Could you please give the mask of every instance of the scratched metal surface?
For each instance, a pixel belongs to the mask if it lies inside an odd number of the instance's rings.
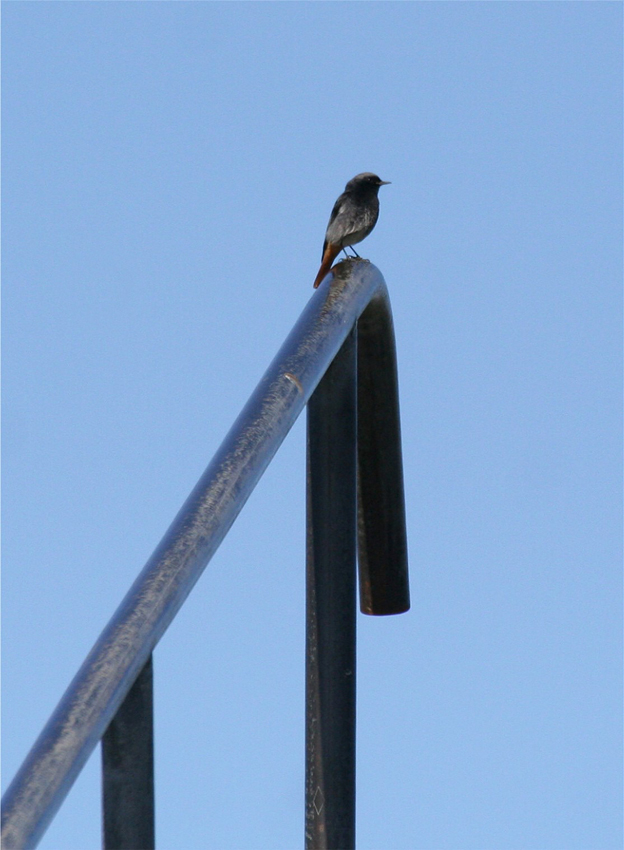
[[[353,326],[372,299],[380,299],[387,304],[387,290],[380,272],[369,262],[353,260],[340,263],[314,294],[211,462],[76,675],[6,793],[3,802],[2,845],[4,849],[35,847],[149,656],[202,573]]]

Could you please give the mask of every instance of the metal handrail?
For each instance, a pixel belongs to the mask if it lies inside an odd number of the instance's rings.
[[[372,380],[359,374],[374,371],[379,360],[379,375],[372,382],[369,399],[358,398],[358,439],[363,443],[358,458],[358,528],[362,609],[367,613],[399,613],[409,607],[394,337],[386,285],[379,271],[367,261],[351,260],[339,264],[315,293],[206,470],[77,673],[3,798],[2,848],[35,848],[91,753],[105,733],[158,643],[239,513],[272,458],[358,320],[362,318],[358,332],[358,383]],[[367,452],[373,460],[370,465],[363,461]],[[383,403],[384,393],[389,393],[390,403]]]

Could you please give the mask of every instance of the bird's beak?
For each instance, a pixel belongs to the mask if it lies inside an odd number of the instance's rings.
[[[379,185],[390,185],[391,183],[391,181],[384,181],[380,180]]]

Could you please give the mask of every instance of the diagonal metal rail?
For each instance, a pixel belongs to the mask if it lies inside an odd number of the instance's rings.
[[[153,848],[153,767],[151,713],[151,653],[187,597],[301,411],[321,382],[308,416],[308,570],[306,846],[313,849],[354,846],[355,654],[354,583],[356,527],[361,609],[368,614],[397,614],[409,609],[409,599],[396,362],[392,321],[386,286],[379,271],[367,261],[351,260],[340,263],[315,293],[209,465],[74,678],[3,798],[2,847],[6,850],[35,848],[97,743],[103,741],[104,781],[104,844],[106,848]],[[350,718],[342,729],[335,726],[337,704],[340,716]],[[345,634],[348,647],[336,644],[336,634]],[[334,459],[328,461],[327,448],[334,444]],[[336,755],[335,745],[344,745],[342,754]],[[334,668],[336,682],[325,674]],[[336,559],[339,586],[334,586]]]

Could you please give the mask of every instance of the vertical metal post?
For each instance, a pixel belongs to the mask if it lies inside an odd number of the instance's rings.
[[[356,333],[353,329],[308,403],[307,468],[307,617],[306,650],[306,850],[352,850],[355,845],[355,731],[356,661]]]
[[[153,678],[152,659],[151,655],[118,710],[102,738],[103,786],[103,850],[152,850],[155,846],[153,728]]]
[[[410,604],[399,403],[396,351],[391,310],[388,298],[373,298],[358,320],[357,355],[358,449],[358,557],[360,581],[360,605],[363,613],[374,615],[393,615],[408,611]]]

